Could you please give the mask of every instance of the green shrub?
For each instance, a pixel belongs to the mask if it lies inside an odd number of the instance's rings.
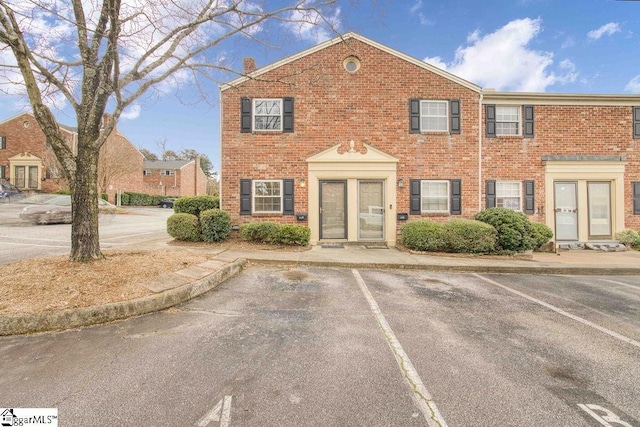
[[[298,225],[283,225],[278,227],[275,233],[275,238],[273,243],[287,245],[308,246],[311,232],[309,227]]]
[[[493,226],[497,231],[497,246],[499,250],[510,252],[521,252],[534,249],[536,244],[532,224],[524,213],[500,207],[487,209],[476,214],[474,219],[484,222]]]
[[[401,228],[401,240],[403,245],[410,249],[418,251],[444,251],[447,245],[447,237],[443,224],[430,221],[413,221],[403,225]]]
[[[212,209],[219,209],[219,196],[205,196],[184,196],[177,199],[174,203],[174,211],[177,213],[188,213],[199,216],[201,212]]]
[[[631,247],[635,249],[640,250],[640,234],[636,231],[632,229],[626,229],[616,233],[616,240],[628,247]]]
[[[65,190],[57,190],[52,193],[52,194],[67,195],[71,195],[71,190],[67,190],[69,189]]]
[[[253,222],[240,225],[239,235],[242,240],[266,243],[274,242],[276,233],[280,226],[279,224],[272,222]]]
[[[219,209],[209,209],[201,212],[200,215],[200,232],[203,240],[207,242],[219,242],[227,239],[231,231],[231,219],[228,213]]]
[[[536,222],[530,222],[533,230],[533,236],[535,243],[534,249],[538,249],[550,241],[553,236],[552,230],[545,224]]]
[[[183,213],[178,213],[170,216],[167,220],[167,230],[168,234],[177,240],[190,241],[200,241],[200,231],[198,218],[195,215]]]
[[[459,253],[490,253],[496,251],[497,231],[493,226],[479,221],[460,219],[455,219],[443,224],[446,237],[446,244],[444,249],[446,252]]]
[[[126,206],[155,206],[159,204],[160,200],[166,197],[161,195],[150,195],[145,193],[129,192],[122,192],[121,195],[121,205]]]

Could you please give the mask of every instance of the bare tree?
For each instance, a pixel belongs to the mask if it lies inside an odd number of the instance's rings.
[[[215,78],[213,72],[226,69],[221,62],[208,59],[226,39],[240,37],[257,43],[266,42],[264,28],[272,22],[281,25],[298,25],[304,32],[319,25],[333,29],[330,10],[336,0],[292,0],[287,4],[265,0],[132,0],[125,2],[121,0],[0,0],[0,51],[10,49],[16,62],[0,65],[0,69],[5,79],[24,87],[35,117],[51,145],[72,191],[72,223],[70,260],[85,261],[102,258],[99,242],[97,201],[98,197],[98,160],[100,149],[123,112],[145,94],[161,94],[163,82],[169,80],[176,86],[191,78],[206,77]],[[77,153],[66,144],[50,105],[62,101],[68,103],[75,112],[78,132]],[[101,129],[101,120],[108,107],[111,116]]]

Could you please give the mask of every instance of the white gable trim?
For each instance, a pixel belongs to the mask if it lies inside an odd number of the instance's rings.
[[[354,39],[367,44],[399,58],[456,83],[478,93],[482,90],[480,87],[472,83],[425,62],[390,48],[367,38],[356,33],[351,32],[330,40],[266,66],[249,73],[220,86],[221,91],[227,90],[275,69],[289,63],[339,43],[344,42],[350,39]]]

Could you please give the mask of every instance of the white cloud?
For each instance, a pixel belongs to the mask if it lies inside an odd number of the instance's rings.
[[[419,16],[420,24],[424,26],[431,25],[434,23],[428,19],[421,11],[418,15]]]
[[[633,93],[640,93],[640,74],[629,81],[625,88],[625,90],[626,90]]]
[[[586,34],[590,39],[597,40],[606,35],[610,36],[616,33],[621,31],[620,24],[611,22],[602,26],[595,30],[590,31]]]
[[[409,10],[412,15],[423,7],[423,1],[421,0],[417,0],[410,8]]]
[[[333,38],[335,34],[332,29],[339,30],[342,22],[340,17],[341,13],[341,9],[337,7],[332,15],[325,15],[324,19],[317,13],[310,11],[295,11],[290,14],[289,21],[284,24],[298,39],[303,40],[311,41],[317,44]]]
[[[132,104],[124,110],[120,116],[121,119],[126,120],[133,120],[139,117],[141,112],[141,106],[138,104]]]
[[[424,60],[483,87],[490,87],[499,90],[542,92],[550,85],[574,82],[578,74],[570,61],[563,61],[560,65],[561,75],[549,70],[553,63],[553,53],[533,50],[528,45],[541,31],[541,20],[526,18],[512,21],[492,33],[484,35],[479,31],[472,32],[467,39],[468,46],[460,46],[456,51],[454,60],[449,64],[444,63],[440,57],[428,58]]]
[[[428,57],[424,59],[424,61],[434,66],[446,71],[448,68],[447,64],[443,61],[441,57],[437,56],[435,57]]]

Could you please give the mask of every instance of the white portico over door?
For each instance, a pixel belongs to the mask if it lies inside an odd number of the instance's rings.
[[[395,247],[396,239],[396,172],[398,159],[365,143],[357,144],[351,141],[347,143],[338,144],[307,159],[308,167],[308,223],[311,230],[310,244],[322,242],[366,242],[379,241]]]

